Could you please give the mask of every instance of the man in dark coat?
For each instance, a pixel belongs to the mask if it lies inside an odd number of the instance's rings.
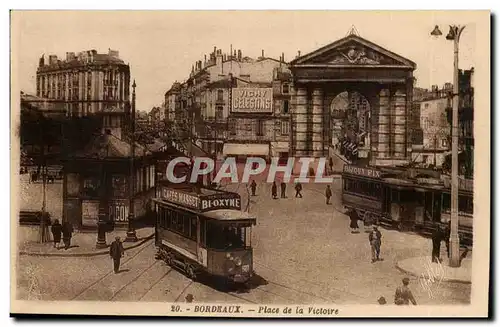
[[[120,262],[120,260],[124,253],[124,249],[121,240],[120,242],[120,237],[116,237],[114,243],[113,241],[110,247],[110,253],[109,251],[110,256],[113,260],[114,272],[115,274],[119,272]]]
[[[296,198],[298,197],[302,198],[302,193],[301,195],[302,187],[302,186],[300,182],[297,182],[295,186],[295,190],[296,192],[295,196]]]
[[[63,226],[62,227],[63,243],[64,241],[65,250],[67,250],[71,245],[72,231],[73,233],[73,226],[68,222],[64,222]]]
[[[252,196],[255,196],[256,194],[256,189],[257,185],[255,181],[256,180],[252,180],[250,187],[251,188]]]
[[[330,203],[330,199],[332,196],[332,192],[330,186],[331,185],[327,185],[326,191],[325,192],[326,200],[326,204],[329,205]]]
[[[51,225],[51,230],[53,237],[54,244],[54,248],[58,248],[61,241],[62,227],[63,226],[59,223],[58,219],[55,219],[55,220],[52,226]]]
[[[440,250],[441,242],[443,238],[443,234],[440,226],[436,224],[436,227],[433,232],[432,235],[432,262],[441,262],[440,255]]]
[[[286,183],[283,181],[282,181],[280,186],[281,188],[281,198],[286,198]]]
[[[273,199],[277,199],[277,186],[275,181],[273,181],[272,188],[272,197]]]
[[[373,226],[373,228],[372,232],[370,232],[369,236],[369,240],[371,248],[372,260],[371,262],[373,263],[380,260],[381,262],[380,256],[381,238],[382,236],[377,226]]]
[[[331,156],[329,159],[329,162],[330,174],[333,174],[333,160]]]

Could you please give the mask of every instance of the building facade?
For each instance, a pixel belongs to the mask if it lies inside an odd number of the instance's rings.
[[[278,155],[288,156],[291,82],[291,74],[287,71],[283,56],[278,60],[266,57],[263,50],[261,57],[254,59],[243,55],[240,49],[226,53],[214,46],[214,51],[202,61],[197,61],[193,66],[188,79],[183,83],[175,83],[165,95],[165,105],[167,112],[175,112],[174,117],[177,124],[183,126],[204,150],[216,156],[243,156],[252,155],[266,157]],[[268,102],[267,107],[255,105],[260,101]]]
[[[447,108],[451,108],[451,98],[449,93],[453,91],[453,87],[450,83],[446,83],[441,89],[436,84],[427,92],[420,95],[413,103],[413,116],[415,121],[414,132],[418,134],[421,130],[421,137],[415,137],[412,146],[412,160],[414,163],[421,164],[425,166],[442,167],[446,156],[449,154],[451,142],[451,126],[447,119]]]
[[[363,146],[367,149],[366,164],[378,166],[404,165],[411,161],[411,129],[407,127],[411,117],[412,94],[414,81],[413,72],[416,68],[415,63],[376,44],[352,32],[347,36],[305,55],[300,55],[291,62],[289,66],[293,76],[294,92],[291,97],[292,109],[292,138],[291,149],[294,156],[298,157],[305,156],[318,158],[332,155],[342,149],[331,141],[338,139],[355,146],[347,148],[354,150]],[[353,160],[359,160],[357,154]]]
[[[110,49],[107,54],[100,54],[95,50],[83,51],[77,54],[68,51],[64,60],[59,59],[56,55],[49,55],[47,61],[43,55],[40,59],[36,74],[37,96],[61,102],[66,106],[67,115],[74,116],[82,116],[105,111],[119,111],[124,112],[129,99],[130,75],[129,65],[119,58],[119,52]]]

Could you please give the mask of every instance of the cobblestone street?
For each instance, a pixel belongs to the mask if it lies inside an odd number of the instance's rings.
[[[102,300],[151,301],[184,301],[186,294],[193,294],[195,302],[235,302],[287,304],[296,303],[376,304],[378,297],[383,296],[391,303],[395,289],[406,275],[395,267],[397,261],[409,257],[429,255],[431,241],[417,235],[381,229],[383,237],[382,254],[384,261],[371,263],[368,233],[350,234],[347,216],[343,215],[340,199],[340,180],[336,179],[333,186],[334,195],[332,205],[326,205],[323,194],[325,185],[304,184],[303,199],[293,197],[292,184],[287,187],[288,198],[273,200],[270,195],[270,184],[258,184],[257,197],[252,197],[250,211],[259,219],[253,231],[254,261],[256,278],[256,286],[245,292],[223,292],[209,281],[193,282],[183,275],[154,258],[155,250],[151,240],[138,248],[128,250],[122,265],[122,271],[119,275],[112,274],[111,261],[107,255],[84,258],[64,258],[20,256],[18,279],[19,292],[18,297],[22,299],[37,297],[48,300]],[[446,304],[469,303],[471,285],[436,281],[430,285],[423,285],[417,277],[410,275],[410,285],[419,304]],[[241,192],[245,204],[247,195],[243,185],[228,185],[228,190]]]

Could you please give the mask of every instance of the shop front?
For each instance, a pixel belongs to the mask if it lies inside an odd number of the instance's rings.
[[[270,145],[267,141],[266,143],[225,143],[223,153],[225,157],[235,157],[238,162],[246,162],[246,159],[250,157],[259,157],[264,159],[269,162],[270,158]]]

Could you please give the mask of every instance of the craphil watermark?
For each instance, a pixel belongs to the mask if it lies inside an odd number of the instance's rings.
[[[434,298],[434,294],[433,290],[439,286],[443,280],[445,275],[445,271],[443,266],[441,262],[432,263],[426,260],[421,263],[424,265],[425,271],[419,278],[419,282],[422,288],[428,292],[429,298]]]
[[[166,170],[166,176],[168,181],[172,183],[195,183],[203,176],[216,174],[211,182],[220,183],[222,179],[230,179],[232,183],[248,183],[251,177],[259,175],[265,172],[268,167],[266,180],[269,184],[276,180],[277,173],[283,173],[281,178],[283,182],[289,183],[292,178],[294,168],[296,163],[295,158],[288,158],[286,165],[280,165],[280,158],[272,158],[269,165],[263,158],[257,157],[250,157],[246,160],[242,174],[239,174],[237,163],[235,157],[227,157],[215,173],[215,163],[212,158],[204,157],[198,157],[193,160],[187,157],[178,157],[171,160],[168,164]],[[333,177],[325,177],[325,173],[327,162],[326,158],[316,158],[302,157],[297,160],[300,167],[300,171],[299,176],[294,180],[303,183],[333,183]],[[191,166],[191,172],[190,176],[186,175],[180,176],[175,176],[175,167],[180,164]],[[314,172],[311,179],[311,168]]]

